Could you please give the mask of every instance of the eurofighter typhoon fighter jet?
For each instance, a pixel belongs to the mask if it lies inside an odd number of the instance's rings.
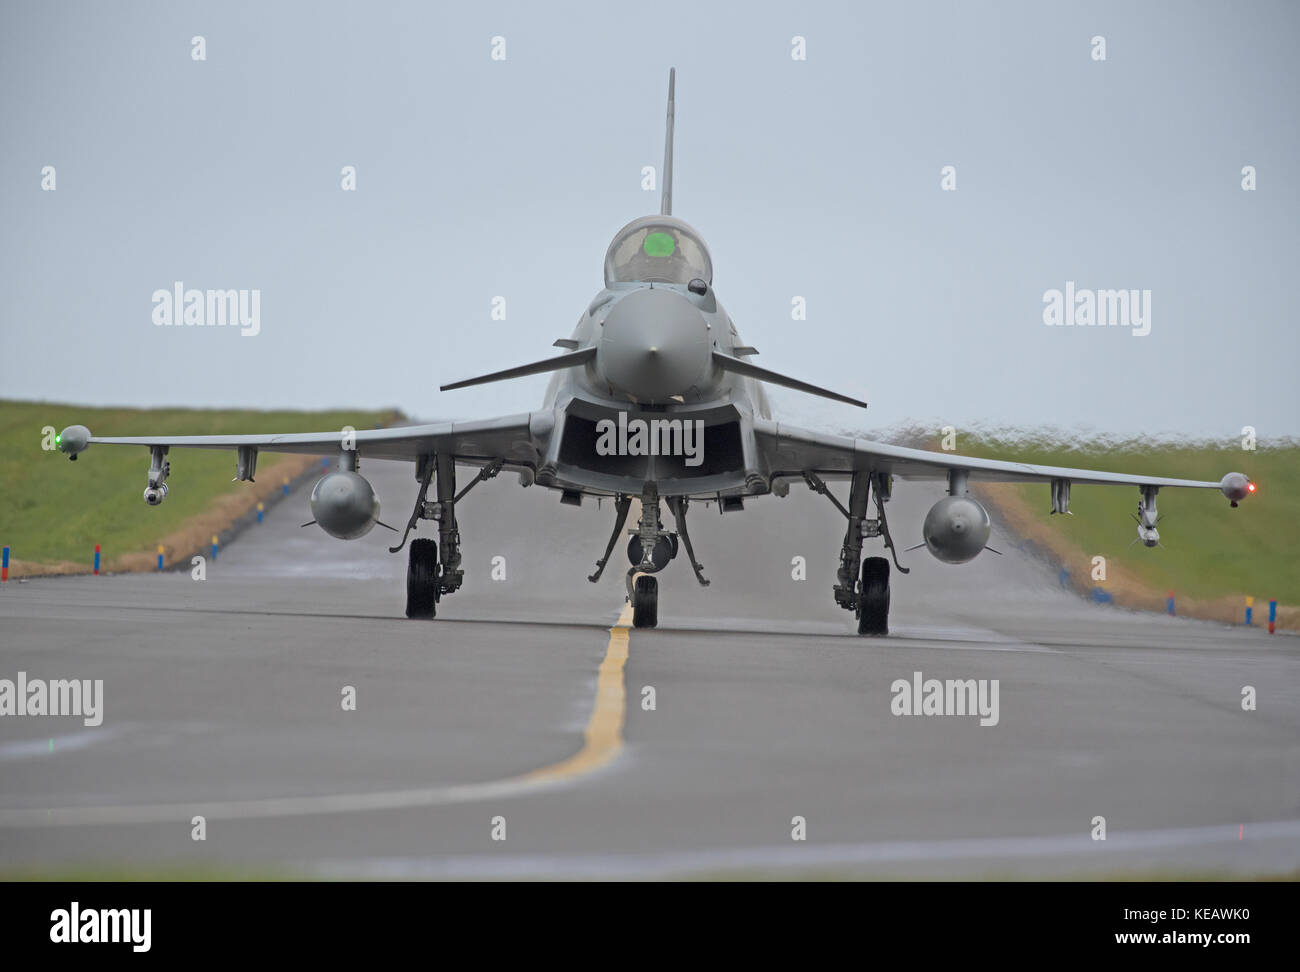
[[[1245,474],[1229,473],[1219,482],[1181,480],[971,458],[798,429],[773,419],[763,385],[769,383],[865,408],[866,403],[756,365],[714,289],[711,255],[699,233],[672,213],[674,73],[670,71],[661,212],[634,220],[616,233],[604,259],[604,286],[581,315],[572,336],[555,342],[563,354],[442,387],[442,391],[542,373],[554,374],[540,410],[488,420],[360,431],[262,435],[95,437],[82,425],[66,428],[59,439],[60,450],[73,460],[91,444],[144,446],[152,456],[144,500],[154,506],[166,498],[171,448],[233,449],[237,454],[236,479],[252,481],[259,451],[338,456],[338,469],[321,477],[311,493],[312,520],[333,537],[349,540],[366,535],[379,520],[379,503],[371,485],[359,472],[361,458],[411,461],[420,490],[396,554],[423,519],[436,522],[438,539],[418,538],[410,542],[406,600],[407,618],[434,618],[440,598],[458,591],[464,579],[456,505],[475,485],[505,470],[517,473],[521,485],[559,490],[561,503],[580,505],[584,497],[612,497],[616,522],[590,581],[598,581],[623,531],[633,497],[639,499],[640,516],[628,544],[627,590],[636,627],[655,627],[658,615],[657,575],[683,550],[701,586],[708,584],[686,528],[691,502],[714,500],[729,514],[768,494],[786,496],[791,483],[803,483],[826,498],[847,520],[833,593],[835,604],[855,614],[860,635],[886,635],[890,600],[890,561],[883,556],[861,557],[864,540],[879,540],[901,572],[885,511],[895,480],[947,480],[947,494],[928,511],[922,527],[924,545],[940,562],[966,564],[986,549],[991,519],[968,491],[970,481],[1048,483],[1053,513],[1068,513],[1071,483],[1110,484],[1137,488],[1137,536],[1148,548],[1158,544],[1156,496],[1164,487],[1219,488],[1234,507],[1256,488]],[[830,492],[829,481],[849,482],[847,504]],[[472,481],[458,489],[457,466],[478,468]],[[676,530],[666,529],[661,516],[666,505]]]

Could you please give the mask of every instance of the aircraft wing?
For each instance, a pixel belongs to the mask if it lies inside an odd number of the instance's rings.
[[[537,412],[480,421],[442,423],[356,431],[348,435],[364,459],[416,460],[422,455],[433,453],[454,455],[457,461],[469,464],[480,464],[500,459],[508,466],[537,467],[539,456],[533,433],[540,423],[552,421],[549,413]],[[293,453],[315,455],[333,455],[341,449],[344,439],[343,431],[279,434],[233,435],[98,437],[86,433],[83,438],[78,432],[83,427],[73,427],[63,432],[59,446],[64,452],[75,455],[88,445],[125,445],[234,450],[251,447],[259,452]]]
[[[1055,480],[1092,484],[1222,489],[1228,495],[1229,483],[1225,481],[1199,481],[987,459],[903,447],[869,440],[812,432],[769,420],[755,418],[754,428],[760,453],[770,475],[798,477],[808,471],[828,479],[842,478],[856,471],[871,471],[913,480],[944,480],[952,470],[965,471],[971,481],[1000,482],[1051,482]],[[1254,490],[1243,475],[1241,483],[1230,484],[1237,490]]]

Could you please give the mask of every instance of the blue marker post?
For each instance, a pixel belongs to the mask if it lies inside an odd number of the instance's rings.
[[[4,546],[0,558],[0,582],[7,582],[8,577],[10,550],[9,546]]]
[[[282,495],[288,496],[290,489],[289,479],[287,477],[283,479],[282,488]]]
[[[1275,599],[1271,599],[1269,603],[1269,609],[1268,632],[1271,634],[1275,633],[1277,602]]]
[[[264,512],[264,505],[261,501],[257,505],[257,515],[256,519],[259,524],[263,522]]]
[[[1253,597],[1248,595],[1245,599],[1245,623],[1247,626],[1251,626],[1253,622]]]
[[[164,568],[164,547],[160,544],[157,549],[157,570],[161,572]]]
[[[1167,613],[1171,616],[1175,616],[1175,592],[1172,590],[1168,592],[1166,601]]]
[[[219,544],[217,535],[213,535],[211,543],[211,558],[214,562],[218,556]]]
[[[101,555],[101,544],[96,544],[94,548],[93,568],[93,572],[96,576],[100,573]]]

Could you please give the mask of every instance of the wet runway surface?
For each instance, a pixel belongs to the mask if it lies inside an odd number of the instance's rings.
[[[558,495],[504,476],[476,488],[459,507],[467,581],[430,622],[403,618],[406,555],[386,552],[395,535],[380,529],[350,544],[308,527],[304,488],[221,551],[200,582],[187,572],[11,581],[0,592],[0,677],[104,679],[103,724],[89,728],[77,716],[0,717],[0,867],[4,872],[363,877],[666,877],[702,875],[903,877],[1274,874],[1300,869],[1300,653],[1293,637],[1090,604],[1058,588],[1054,572],[996,531],[990,543],[1007,554],[951,568],[919,550],[903,556],[911,575],[894,574],[891,636],[866,640],[830,597],[844,522],[826,500],[798,487],[732,514],[692,505],[690,530],[712,586],[700,589],[683,557],[660,575],[659,629],[628,630],[621,543],[599,585],[586,582],[613,520],[612,504],[561,507]],[[895,681],[911,682],[918,679],[998,681],[997,724],[981,726],[979,715],[894,715]],[[899,547],[913,544],[940,487],[900,482],[888,510]],[[363,462],[391,523],[403,523],[417,489],[409,465]],[[192,840],[193,816],[206,818],[206,841]],[[1257,709],[1242,710],[1243,686],[1257,690]],[[1092,840],[1095,817],[1105,817],[1107,840]]]

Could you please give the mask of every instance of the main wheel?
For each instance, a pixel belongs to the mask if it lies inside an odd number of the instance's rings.
[[[859,635],[882,636],[888,634],[888,618],[890,602],[890,592],[889,581],[890,565],[887,559],[880,557],[864,558],[861,572],[858,615],[858,631]]]
[[[438,595],[438,546],[433,539],[419,538],[412,541],[409,549],[406,616],[410,618],[435,618]]]
[[[657,578],[649,575],[641,575],[636,578],[632,597],[633,615],[633,626],[637,628],[652,628],[657,626]]]

